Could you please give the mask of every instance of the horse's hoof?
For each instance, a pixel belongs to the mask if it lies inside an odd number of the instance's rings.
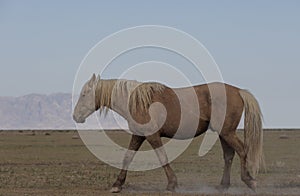
[[[216,186],[216,189],[221,192],[224,192],[228,190],[230,186],[231,185],[225,185],[221,184],[221,185]]]
[[[165,193],[174,193],[178,192],[178,188],[170,189],[167,188],[165,191]]]
[[[165,190],[164,193],[169,194],[171,194],[175,192],[173,191]]]
[[[247,184],[250,189],[255,193],[256,193],[257,182],[254,180],[250,180]]]
[[[110,191],[112,193],[117,193],[121,192],[122,188],[120,187],[112,187]]]
[[[178,188],[177,183],[175,184],[171,184],[167,186],[166,191],[168,192],[172,192],[173,193],[174,191],[175,193]]]

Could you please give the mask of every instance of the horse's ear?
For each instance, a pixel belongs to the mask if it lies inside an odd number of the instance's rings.
[[[96,81],[99,81],[100,79],[100,75],[98,73]]]
[[[91,79],[91,81],[95,81],[96,80],[96,76],[94,72]]]
[[[96,75],[94,73],[89,81],[88,85],[91,86],[93,86],[96,79]]]

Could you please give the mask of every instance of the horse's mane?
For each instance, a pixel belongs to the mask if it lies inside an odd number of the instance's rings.
[[[115,80],[99,80],[97,84],[95,100],[99,107],[101,113],[105,106],[107,110],[111,108],[112,104],[112,100],[114,101],[118,101],[118,97],[122,97],[127,96],[128,100],[127,99],[128,108],[132,114],[137,112],[138,110],[143,112],[148,110],[149,106],[151,105],[153,96],[152,96],[154,92],[162,92],[165,86],[159,83],[153,82],[146,82],[144,83],[133,80],[119,80],[113,79]]]

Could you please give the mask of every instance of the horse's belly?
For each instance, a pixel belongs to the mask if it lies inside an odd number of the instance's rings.
[[[187,122],[183,122],[177,127],[179,128],[165,127],[161,130],[161,136],[164,137],[178,139],[189,139],[198,136],[207,131],[209,124],[209,122],[200,119],[199,123],[198,124]]]

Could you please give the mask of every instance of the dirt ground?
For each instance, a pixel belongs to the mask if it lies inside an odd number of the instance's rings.
[[[28,131],[0,131],[0,195],[6,196],[11,195],[110,195],[109,190],[117,175],[119,170],[104,163],[91,154],[74,131],[38,131],[34,132]],[[227,192],[222,194],[215,188],[219,183],[221,178],[223,167],[222,153],[219,141],[208,154],[203,157],[198,156],[199,147],[203,136],[194,140],[187,150],[171,164],[178,178],[179,188],[177,193],[173,194],[165,192],[167,181],[162,168],[143,172],[129,172],[121,195],[240,195],[254,195],[240,179],[239,158],[235,157],[232,169],[232,186]],[[267,166],[267,171],[257,176],[258,185],[257,195],[300,195],[300,130],[288,131],[265,131],[264,140],[264,148]],[[127,133],[114,131],[109,133],[110,137],[123,146],[128,145],[129,138]],[[146,142],[142,148],[149,148]],[[241,138],[243,133],[239,132]]]

